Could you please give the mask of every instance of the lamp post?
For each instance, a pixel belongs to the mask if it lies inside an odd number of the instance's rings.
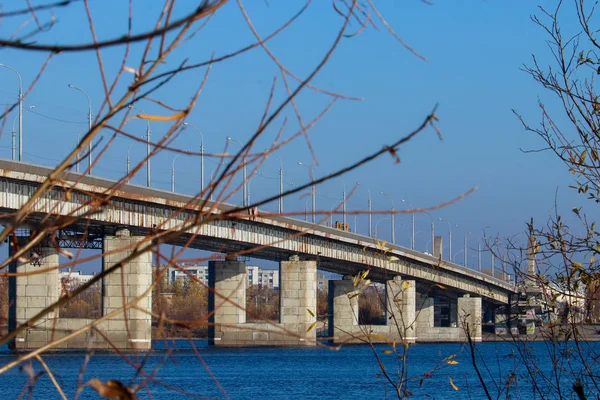
[[[222,161],[211,171],[210,178],[210,183],[212,187],[213,181],[213,176],[215,171],[222,165],[227,165],[227,162],[223,161]],[[211,187],[211,192],[209,200],[213,201],[214,188]]]
[[[174,192],[175,190],[175,160],[182,154],[180,153],[179,153],[175,155],[172,161],[171,181],[171,191]]]
[[[69,83],[68,87],[75,90],[79,91],[85,95],[88,102],[88,132],[92,131],[92,114],[91,101],[89,95],[83,90]],[[88,166],[89,174],[92,175],[92,140],[90,140],[88,147]]]
[[[278,157],[280,165],[279,172],[279,190],[280,188],[279,195],[279,203],[278,201],[279,214],[283,214],[283,175],[284,173],[283,168],[282,161],[281,157]]]
[[[390,219],[386,217],[384,218],[379,220],[375,225],[374,234],[376,238],[378,231],[378,226],[380,222]]]
[[[254,178],[254,177],[259,176],[264,177],[262,172],[257,172],[254,176],[250,177],[248,181],[247,200],[247,205],[251,204],[251,183]]]
[[[150,122],[148,119],[147,122],[146,134],[144,138],[146,138],[147,146],[147,158],[146,162],[147,168],[147,187],[151,187],[151,176],[150,153],[150,149],[151,135]],[[141,114],[145,114],[144,111],[139,108],[132,105],[130,105],[129,108],[139,111]]]
[[[481,260],[481,238],[478,243],[478,269],[480,273],[482,269]]]
[[[440,217],[439,216],[438,220],[445,222],[448,224],[449,232],[449,258],[451,262],[452,260],[452,234],[451,223],[447,220]]]
[[[305,218],[305,222],[308,222],[308,203],[309,202],[305,201],[305,210],[304,214]]]
[[[454,258],[453,262],[456,263],[456,258],[460,253],[464,253],[464,250],[462,250],[458,251],[454,256]]]
[[[17,116],[21,117],[20,111],[19,114],[14,117],[12,125],[11,138],[11,154],[12,160],[15,160],[16,156],[16,134],[15,125],[17,117]],[[28,109],[30,110],[36,107],[34,106],[29,106]]]
[[[392,243],[395,244],[395,212],[394,214],[395,208],[394,202],[393,198],[387,193],[382,191],[380,193],[385,196],[387,196],[390,200],[392,204],[391,213],[391,221],[392,239]]]
[[[342,179],[341,178],[343,185],[343,190],[342,203],[343,223],[344,228],[345,230],[347,220],[346,215],[346,188],[345,181]]]
[[[131,142],[128,147],[127,153],[126,164],[126,171],[128,177],[130,173],[130,151],[131,147],[134,143],[135,142]]]
[[[372,207],[371,192],[369,188],[366,188],[368,192],[368,224],[369,226],[368,231],[369,237],[372,237]],[[359,184],[361,183],[356,183]]]
[[[334,204],[330,209],[330,226],[333,227],[333,211],[335,207],[336,209],[337,205]]]
[[[246,168],[247,160],[245,156],[243,159],[243,206],[246,207],[247,205],[247,181],[246,183],[247,175],[247,170]],[[229,141],[232,141],[237,143],[241,146],[242,150],[245,146],[238,140],[228,136],[226,139]]]
[[[303,163],[299,161],[298,164],[299,165],[303,166],[309,169],[311,180],[313,182],[312,189],[312,222],[315,223],[316,201],[316,186],[314,183],[314,171],[313,166],[310,166]]]
[[[464,236],[464,266],[467,267],[468,267],[468,259],[467,255],[468,247],[468,238],[467,236],[471,234],[471,232],[467,232]]]
[[[426,211],[425,210],[425,214],[426,214],[430,217],[431,221],[431,239],[432,249],[431,254],[433,254],[433,247],[435,243],[435,226],[434,219],[430,213]]]
[[[19,96],[18,94],[19,102],[19,156],[18,160],[22,162],[23,138],[23,100],[22,81],[21,77],[18,71],[14,68],[4,64],[0,63],[0,67],[6,68],[14,72],[17,76],[19,80]],[[13,158],[14,160],[14,155]]]
[[[202,133],[199,128],[198,129],[195,125],[185,122],[182,125],[189,126],[194,129],[200,134],[201,138],[200,154],[201,160],[201,168],[200,172],[201,178],[201,194],[204,190],[204,151],[205,151],[203,134]]]
[[[20,113],[14,117],[12,126],[11,137],[11,159],[15,161],[16,153],[16,138],[15,123],[18,116],[20,116]]]
[[[411,222],[412,226],[411,231],[411,250],[414,250],[415,236],[415,216],[413,212],[411,215]],[[402,202],[406,204],[408,204],[408,206],[412,208],[413,207],[411,203],[407,202],[405,199],[401,199]]]

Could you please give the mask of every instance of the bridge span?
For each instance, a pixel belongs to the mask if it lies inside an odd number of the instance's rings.
[[[397,319],[407,321],[400,336],[411,340],[464,339],[458,331],[445,331],[433,328],[433,291],[444,290],[457,300],[456,323],[461,315],[472,320],[470,326],[480,326],[474,335],[481,337],[482,300],[489,305],[507,304],[514,291],[514,284],[440,259],[439,251],[433,256],[388,243],[384,249],[372,238],[278,215],[239,216],[207,222],[185,229],[192,220],[210,211],[216,215],[233,210],[235,206],[207,201],[202,211],[200,201],[189,196],[133,185],[122,185],[106,179],[66,172],[38,199],[30,210],[27,223],[33,226],[44,218],[70,215],[81,216],[63,231],[64,239],[81,237],[88,233],[87,242],[96,240],[105,252],[141,242],[150,233],[165,230],[183,230],[182,234],[167,243],[227,254],[246,252],[253,257],[281,262],[281,322],[275,325],[245,324],[245,313],[217,295],[210,302],[215,311],[213,321],[228,326],[216,326],[211,333],[214,344],[307,343],[314,334],[305,332],[313,319],[305,310],[316,308],[316,268],[348,276],[369,269],[369,279],[387,283],[389,308],[398,308]],[[5,224],[21,208],[51,173],[51,168],[0,159],[0,211]],[[152,281],[152,258],[147,253],[125,268],[127,291],[120,287],[122,276],[104,279],[104,313],[116,312],[126,302],[123,293],[130,297],[141,295]],[[344,334],[351,336],[363,331],[356,317],[358,306],[356,297],[347,295],[355,290],[350,279],[330,283],[330,333],[334,336]],[[58,298],[59,294],[41,287],[53,277],[33,276],[18,277],[12,296],[16,298],[15,320],[20,323]],[[210,265],[212,287],[233,301],[245,304],[244,263],[230,256],[223,261],[212,261]],[[117,318],[102,322],[109,332],[119,332],[125,324],[128,338],[118,337],[119,347],[144,347],[149,341],[149,315],[137,310],[131,310]],[[66,337],[88,321],[48,320],[27,331],[33,338],[17,337],[17,346],[32,348],[47,342],[50,334],[46,332],[51,323],[63,330]],[[48,246],[41,252],[44,265],[58,265],[58,251]],[[104,257],[104,268],[121,260],[125,252]],[[392,333],[394,326],[370,328],[372,332]],[[140,327],[132,339],[128,320],[139,323]],[[12,268],[29,272],[34,266],[23,264]]]

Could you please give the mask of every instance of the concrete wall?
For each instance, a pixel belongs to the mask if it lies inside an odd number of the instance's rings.
[[[145,310],[151,310],[152,304],[152,292],[145,294],[152,282],[152,256],[151,252],[147,252],[124,264],[122,268],[104,278],[103,287],[103,315],[119,310],[126,304],[138,298],[137,306]],[[151,345],[151,316],[143,311],[135,309],[128,309],[125,313],[121,312],[107,321],[106,333],[110,341],[117,347],[123,349],[149,349]],[[108,236],[104,238],[104,250],[103,269],[109,268],[132,254],[136,245],[145,238],[130,236],[129,231],[124,229],[117,232],[115,236]],[[115,254],[105,254],[115,251]]]
[[[481,298],[470,297],[466,294],[465,297],[458,298],[458,303],[453,313],[452,309],[456,306],[451,305],[450,319],[451,323],[456,321],[456,327],[434,327],[434,298],[417,296],[416,325],[416,330],[417,342],[464,342],[467,338],[464,330],[468,327],[473,341],[481,341],[482,337],[482,331],[481,327],[482,319],[482,305]]]
[[[151,345],[151,316],[139,310],[129,309],[124,313],[119,311],[126,304],[141,296],[136,305],[149,311],[152,305],[151,292],[144,295],[152,281],[152,253],[146,253],[123,265],[122,269],[106,277],[103,283],[103,315],[113,312],[117,312],[115,316],[97,324],[97,329],[106,337],[108,341],[94,329],[86,330],[52,347],[62,349],[76,349],[95,348],[106,349],[117,348],[122,350],[149,349]],[[58,269],[41,274],[16,277],[16,317],[19,325],[59,299],[59,288]],[[15,343],[17,349],[33,349],[38,348],[56,340],[65,338],[95,321],[81,318],[60,318],[58,310],[30,327],[16,338]],[[130,237],[128,230],[121,230],[116,236],[104,238],[104,251],[108,252],[131,247],[105,256],[103,262],[103,267],[108,268],[132,253],[133,247],[143,239],[142,237]],[[59,265],[58,251],[54,248],[42,248],[37,259],[39,266],[33,265],[29,262],[20,264],[17,268],[18,272],[34,272],[41,269]]]
[[[58,279],[58,269],[38,274],[32,274],[38,271],[59,265],[59,257],[58,252],[55,248],[43,247],[32,250],[33,259],[27,262],[18,263],[17,273],[30,273],[30,275],[16,277],[16,319],[19,326],[25,323],[38,313],[58,300],[59,296]],[[33,324],[15,338],[15,345],[17,349],[39,348],[53,340],[54,331],[47,329],[53,325],[54,317],[58,318],[58,310],[50,314]]]
[[[462,297],[458,298],[458,323],[461,328],[461,333],[463,338],[466,339],[466,332],[468,328],[472,341],[482,341],[482,298],[471,297],[467,294]]]
[[[300,261],[297,256],[280,264],[280,322],[246,323],[246,298],[245,285],[246,281],[245,264],[234,257],[229,257],[224,261],[209,261],[209,284],[215,290],[209,294],[209,313],[214,312],[209,321],[215,325],[209,328],[209,343],[218,346],[246,346],[269,345],[275,346],[288,345],[316,345],[316,329],[312,328],[307,332],[315,320],[316,310],[317,274],[315,261]]]
[[[374,342],[385,342],[395,340],[401,342],[415,342],[415,281],[394,280],[386,282],[386,294],[387,314],[386,325],[359,325],[358,312],[358,301],[359,293],[354,286],[351,276],[347,276],[342,280],[330,281],[329,294],[330,313],[333,317],[329,319],[329,335],[335,343],[360,343],[368,339]]]

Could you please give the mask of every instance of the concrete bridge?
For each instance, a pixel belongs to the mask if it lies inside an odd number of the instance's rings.
[[[316,270],[320,269],[345,275],[347,279],[330,282],[329,330],[339,341],[367,332],[410,341],[441,341],[464,340],[464,330],[460,325],[467,321],[476,340],[481,338],[482,309],[508,303],[514,291],[514,284],[441,260],[441,238],[437,238],[433,256],[391,244],[382,249],[373,238],[280,216],[250,218],[245,215],[235,219],[211,221],[187,230],[169,243],[226,254],[223,261],[210,261],[210,285],[223,297],[212,295],[208,302],[214,313],[210,320],[216,325],[208,334],[215,345],[310,344],[315,342],[315,331],[309,329],[316,313]],[[56,236],[61,247],[94,247],[110,253],[103,258],[103,269],[111,266],[128,254],[149,234],[158,230],[177,230],[214,206],[213,213],[217,214],[235,209],[232,205],[207,203],[204,210],[192,197],[133,185],[118,186],[114,181],[66,172],[34,205],[27,222],[33,226],[49,216],[69,215],[82,216],[96,204],[102,204],[95,212],[77,220]],[[17,337],[15,345],[20,348],[35,348],[62,337],[59,347],[76,348],[91,347],[150,348],[151,320],[149,314],[137,309],[118,311],[129,300],[143,295],[151,284],[153,271],[151,254],[146,252],[124,266],[123,271],[105,278],[103,284],[103,314],[117,314],[96,326],[102,334],[73,334],[92,320],[48,317]],[[280,322],[276,324],[245,324],[245,311],[233,304],[245,305],[245,263],[230,255],[241,251],[251,251],[251,256],[280,262]],[[9,220],[14,212],[21,208],[53,169],[19,162],[0,160],[0,222]],[[44,274],[20,276],[12,281],[10,297],[16,300],[10,318],[13,328],[58,299],[60,294],[56,285],[58,269]],[[370,269],[369,279],[387,283],[388,325],[367,327],[358,325],[358,297],[351,295],[356,289],[349,277]],[[47,245],[37,249],[40,256],[36,262],[10,266],[13,271],[24,272],[59,265],[59,252],[54,246]],[[453,319],[457,327],[435,328],[433,321],[434,299],[437,295],[450,299]],[[137,305],[142,308],[151,309],[151,296],[146,294]]]

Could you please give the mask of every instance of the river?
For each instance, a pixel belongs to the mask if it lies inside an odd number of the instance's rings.
[[[171,390],[172,386],[205,398],[260,399],[377,399],[396,397],[392,387],[382,376],[372,349],[365,345],[345,346],[338,350],[323,347],[311,348],[209,348],[204,341],[194,342],[198,349],[198,355],[187,341],[178,341],[166,347],[175,345],[178,350],[167,352],[163,343],[156,343],[157,350],[151,353],[146,361],[144,370],[148,373],[155,371],[155,381],[147,381],[147,388],[138,392],[139,398],[170,399],[185,398],[184,394]],[[407,388],[415,398],[452,399],[478,399],[486,397],[473,367],[468,349],[460,344],[418,344],[410,347],[407,359],[408,377],[417,377],[408,383]],[[510,372],[516,370],[513,381],[515,398],[534,398],[528,375],[511,343],[492,342],[479,344],[478,364],[495,399]],[[83,375],[83,383],[95,377],[101,380],[116,379],[130,385],[142,382],[133,367],[127,364],[123,358],[113,353],[97,352],[91,357]],[[68,397],[74,398],[79,372],[85,359],[83,351],[44,354],[44,359]],[[0,376],[1,399],[17,398],[27,382],[27,373],[15,367]],[[38,378],[30,398],[48,400],[61,398],[46,373]],[[549,372],[554,369],[547,352],[548,343],[539,342],[528,345],[536,354],[536,363],[542,371]],[[397,356],[389,354],[390,346],[377,346],[377,353],[392,375],[397,378],[396,366]],[[14,356],[5,348],[0,350],[0,366],[14,360]],[[94,399],[99,397],[92,388],[88,387],[80,393],[79,399]],[[575,378],[567,373],[559,380],[569,392]],[[126,354],[133,362],[141,360],[142,354]],[[437,366],[441,366],[420,384],[422,376]],[[32,364],[35,373],[43,370],[41,364],[35,360]],[[575,358],[569,368],[578,368]]]

